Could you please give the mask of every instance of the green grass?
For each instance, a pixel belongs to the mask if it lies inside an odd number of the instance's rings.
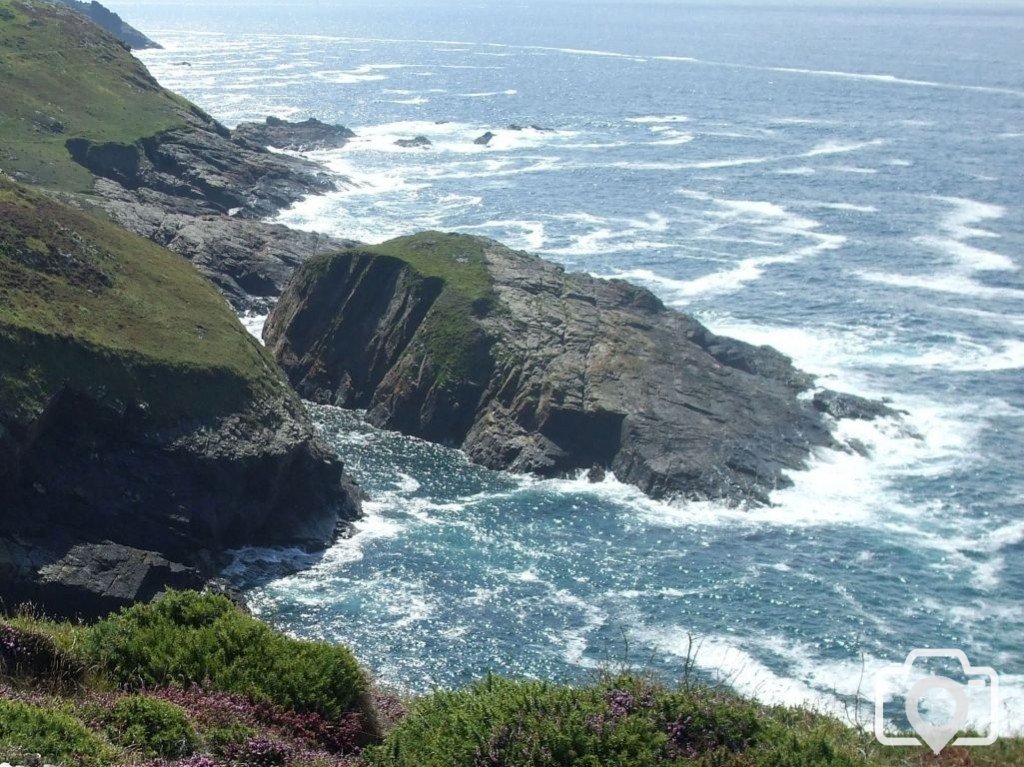
[[[214,595],[198,595],[193,592],[171,592],[153,604],[136,605],[97,624],[90,633],[87,656],[121,686],[138,689],[204,684],[217,691],[241,694],[299,712],[313,712],[338,718],[360,703],[367,690],[365,678],[352,654],[344,647],[290,639],[240,611],[225,597]]]
[[[58,390],[67,385],[102,401],[145,404],[155,419],[205,416],[238,411],[255,397],[272,393],[291,397],[269,356],[242,327],[223,298],[185,260],[100,218],[64,205],[0,176],[0,372],[0,413],[22,423],[35,417]]]
[[[0,169],[34,183],[63,190],[85,192],[91,190],[92,179],[89,172],[71,159],[64,142],[75,138],[126,144],[184,125],[182,114],[193,107],[187,102],[159,87],[143,65],[113,38],[84,18],[68,9],[37,0],[0,0]],[[64,127],[59,131],[53,129],[58,123]]]
[[[352,251],[394,258],[406,263],[421,277],[441,279],[445,287],[421,327],[419,337],[423,352],[434,366],[438,385],[454,384],[472,377],[479,350],[485,343],[484,334],[476,319],[495,309],[497,302],[486,263],[483,241],[476,237],[430,231],[391,240],[378,246],[360,246]]]

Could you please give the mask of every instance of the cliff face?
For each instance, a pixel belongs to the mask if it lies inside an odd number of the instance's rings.
[[[835,444],[818,410],[797,395],[812,383],[778,352],[716,336],[688,316],[665,308],[652,293],[624,282],[597,280],[481,238],[427,233],[373,247],[360,247],[309,261],[300,268],[269,319],[264,332],[268,345],[301,394],[314,400],[367,410],[374,423],[413,435],[462,447],[472,460],[490,467],[552,476],[598,465],[656,497],[676,496],[766,502],[771,489],[789,484],[785,471],[802,467],[812,447]]]
[[[222,299],[185,261],[99,218],[72,209],[0,177],[0,455],[0,599],[45,597],[48,609],[72,613],[88,605],[118,606],[167,585],[194,585],[212,574],[217,554],[234,545],[270,543],[322,545],[333,538],[338,522],[358,516],[358,495],[344,478],[341,462],[319,441],[300,404],[264,350],[245,332]]]

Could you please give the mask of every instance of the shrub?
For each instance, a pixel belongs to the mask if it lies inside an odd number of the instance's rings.
[[[168,702],[143,696],[132,696],[119,699],[105,717],[106,729],[112,741],[123,747],[140,751],[146,755],[174,759],[190,755],[195,751],[198,736],[182,709]]]
[[[490,678],[464,691],[437,693],[418,702],[379,747],[366,752],[369,767],[654,767],[859,767],[870,764],[859,752],[863,736],[823,717],[812,717],[797,730],[763,707],[730,694],[700,689],[668,690],[632,677],[616,677],[588,687],[566,687],[531,681],[519,682]]]
[[[0,761],[12,761],[17,765],[19,756],[25,754],[40,754],[47,763],[78,764],[84,767],[99,767],[113,763],[113,751],[107,746],[80,721],[60,711],[46,709],[19,702],[0,700]]]
[[[315,712],[338,718],[364,699],[367,682],[354,657],[346,648],[287,638],[243,612],[223,596],[190,592],[171,592],[154,603],[134,605],[94,626],[89,639],[89,653],[117,682],[129,688],[202,685],[217,691],[236,693],[301,712]]]

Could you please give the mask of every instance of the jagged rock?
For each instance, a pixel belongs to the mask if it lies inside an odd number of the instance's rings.
[[[168,212],[192,215],[229,214],[247,218],[263,218],[310,194],[336,190],[335,178],[319,165],[298,158],[272,153],[248,142],[232,141],[229,131],[200,112],[183,110],[182,118],[188,127],[168,131],[128,144],[100,143],[84,138],[68,139],[66,146],[73,159],[99,178],[113,181],[125,191],[117,197],[129,196],[142,203],[158,206]],[[102,187],[109,193],[111,186]]]
[[[264,123],[243,123],[237,126],[232,135],[235,141],[262,147],[269,147],[300,152],[342,148],[357,134],[342,126],[326,124],[314,118],[296,124],[270,115]]]
[[[417,136],[411,139],[401,139],[394,141],[395,145],[404,148],[428,148],[432,146],[430,139],[424,136]]]
[[[869,400],[855,395],[824,389],[814,394],[813,405],[819,412],[828,414],[836,419],[848,419],[871,420],[884,417],[891,417],[899,415],[898,411],[881,402]]]
[[[489,131],[474,140],[474,144],[479,145],[485,146],[489,145],[495,136],[493,132]]]
[[[555,476],[600,466],[656,497],[716,498],[734,502],[766,502],[772,489],[790,484],[785,472],[803,467],[812,447],[836,445],[820,413],[798,395],[813,383],[777,351],[714,335],[691,317],[667,308],[649,291],[618,280],[607,281],[565,271],[558,266],[483,238],[427,233],[373,247],[361,247],[308,261],[301,266],[268,320],[264,338],[293,383],[305,397],[346,407],[366,409],[375,424],[441,443],[461,446],[471,459],[486,466]]]
[[[605,481],[607,474],[606,469],[600,465],[594,465],[589,470],[587,474],[587,478],[590,483],[595,484],[600,483]]]

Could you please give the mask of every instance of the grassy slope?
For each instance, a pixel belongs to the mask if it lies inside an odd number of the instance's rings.
[[[255,394],[286,391],[280,377],[264,350],[245,332],[222,297],[185,260],[98,217],[68,207],[0,176],[0,412],[20,420],[33,417],[64,381],[74,382],[75,388],[113,400],[147,402],[154,417],[201,416],[238,410]]]
[[[85,169],[73,162],[64,144],[68,139],[80,137],[102,142],[129,143],[182,125],[181,111],[191,108],[187,102],[159,87],[142,64],[112,37],[75,12],[39,0],[0,0],[0,169],[42,185],[72,191],[90,191],[92,178]],[[63,132],[53,131],[53,120],[63,124]]]

